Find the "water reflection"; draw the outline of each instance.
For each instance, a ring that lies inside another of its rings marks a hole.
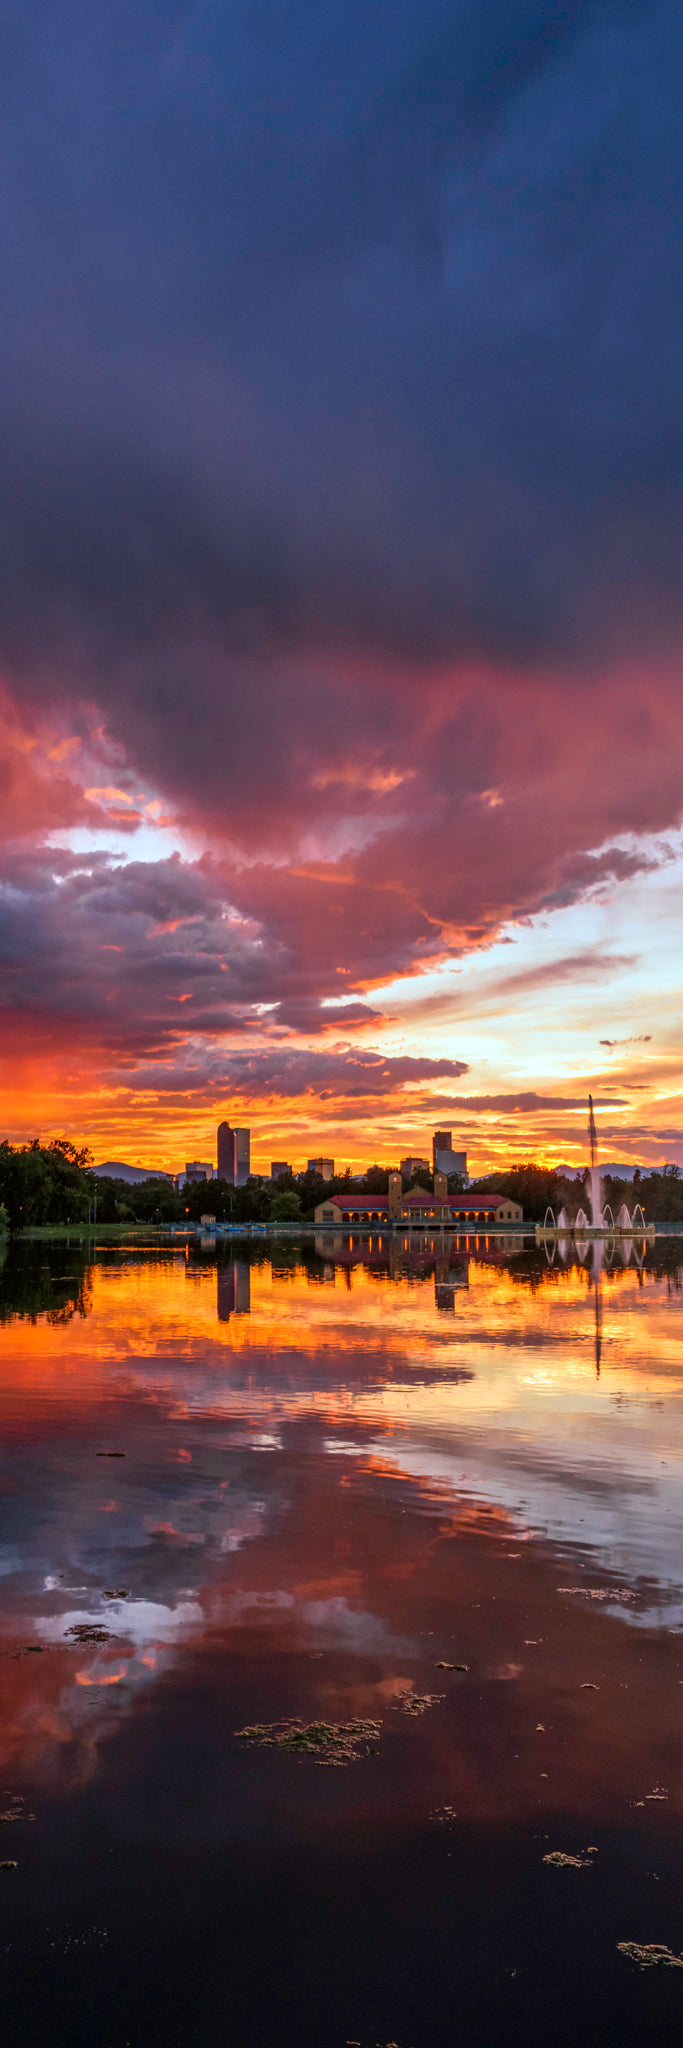
[[[232,1314],[245,1315],[250,1314],[250,1269],[248,1261],[240,1259],[217,1263],[217,1314],[220,1321],[229,1321]]]
[[[12,1245],[0,1279],[4,1433],[0,1451],[0,1754],[7,1787],[29,1794],[38,1819],[27,1848],[35,1889],[12,1952],[33,1961],[59,1869],[60,1896],[83,1900],[102,1881],[111,1925],[129,1847],[132,1892],[155,1899],[164,1867],[164,1906],[147,1937],[155,1958],[170,1939],[156,1980],[186,2001],[182,2026],[167,1998],[132,2034],[122,2005],[106,2031],[67,1986],[60,2033],[50,2007],[14,2039],[169,2044],[198,2039],[187,1938],[188,1892],[219,1900],[235,1942],[218,1941],[202,1965],[215,2002],[201,2031],[208,2048],[226,2040],[224,2017],[239,1981],[246,2004],[234,2040],[299,2042],[301,2009],[279,2004],[301,1933],[283,1928],[276,1969],[261,1969],[254,1929],[275,1943],[284,1901],[305,1891],[316,1940],[306,1952],[311,2039],[411,2040],[449,2048],[454,1925],[472,1917],[472,1988],[467,2037],[476,2048],[564,2041],[551,1968],[537,2021],[513,2004],[510,1976],[493,2011],[481,1958],[513,1892],[521,1918],[507,1961],[538,1981],[551,1894],[537,1898],[542,1847],[599,1842],[606,1875],[589,1874],[599,1931],[626,1851],[609,1848],[609,1828],[645,1845],[614,1938],[672,1939],[683,1896],[666,1891],[665,1843],[677,1825],[683,1577],[682,1243],[649,1245],[641,1262],[555,1260],[531,1244],[322,1236],[315,1241],[138,1251],[102,1248],[90,1264],[62,1247]],[[319,1773],[302,1760],[234,1755],[233,1728],[290,1714],[336,1719],[370,1713],[382,1723],[382,1754],[356,1771]],[[338,1921],[361,1886],[370,2002],[345,2005],[358,1931]],[[392,2002],[425,1943],[426,1970],[414,1992],[438,1979],[429,2030]],[[577,1953],[576,1895],[564,1892],[547,1942],[554,1955]],[[411,1913],[381,1965],[388,1893],[406,1871]],[[610,2048],[635,2034],[612,2005],[582,2028]],[[657,1869],[667,1924],[647,1920],[643,1872]],[[408,1687],[438,1700],[413,1726],[396,1709]],[[117,1851],[99,1872],[103,1815]],[[429,1821],[448,1807],[468,1841]],[[268,2014],[251,2008],[267,1977],[274,2003]],[[448,1907],[442,1964],[433,1933]],[[338,2005],[322,2012],[332,1970]]]

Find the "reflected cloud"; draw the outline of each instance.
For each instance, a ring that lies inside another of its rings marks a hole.
[[[520,1240],[452,1242],[379,1233],[262,1247],[239,1243],[228,1261],[190,1265],[176,1252],[104,1254],[77,1276],[86,1314],[54,1319],[47,1280],[66,1271],[63,1252],[41,1247],[45,1273],[37,1305],[33,1278],[16,1267],[16,1299],[4,1335],[5,1444],[0,1454],[6,1536],[0,1567],[0,1683],[7,1700],[7,1739],[51,1756],[67,1741],[79,1744],[79,1772],[93,1770],[100,1739],[176,1669],[220,1638],[234,1656],[265,1636],[288,1654],[407,1660],[417,1649],[412,1583],[445,1535],[500,1539],[500,1568],[510,1573],[554,1559],[553,1585],[589,1583],[596,1570],[614,1593],[604,1610],[628,1630],[683,1626],[683,1374],[680,1339],[682,1247],[648,1246],[640,1262],[555,1260]],[[95,1456],[104,1440],[125,1451],[110,1499],[111,1470]],[[75,1627],[109,1630],[79,1654],[67,1631]],[[596,1328],[600,1339],[600,1379],[595,1378]]]

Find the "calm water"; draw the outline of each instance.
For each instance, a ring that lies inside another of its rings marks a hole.
[[[2,1399],[0,1637],[2,1827],[0,1885],[0,1993],[6,2042],[65,2048],[341,2048],[349,2042],[429,2048],[628,2048],[683,2039],[683,1968],[638,1968],[617,1943],[659,1943],[683,1952],[681,1840],[683,1683],[683,1243],[658,1242],[643,1262],[604,1274],[600,1304],[585,1268],[549,1268],[534,1248],[433,1252],[345,1241],[252,1248],[98,1252],[92,1264],[65,1244],[14,1246],[0,1275]],[[344,1768],[238,1739],[235,1730],[291,1720],[380,1723]],[[544,1863],[553,1851],[580,1858],[579,1867]]]

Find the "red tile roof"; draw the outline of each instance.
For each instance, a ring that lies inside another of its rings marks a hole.
[[[511,1199],[494,1191],[482,1193],[477,1191],[446,1197],[435,1197],[426,1190],[415,1189],[401,1197],[401,1208],[415,1209],[448,1207],[457,1212],[461,1211],[494,1209],[508,1203]],[[359,1210],[364,1212],[370,1210],[388,1212],[388,1196],[364,1196],[335,1193],[321,1200],[317,1206],[321,1207],[333,1204],[347,1211]]]

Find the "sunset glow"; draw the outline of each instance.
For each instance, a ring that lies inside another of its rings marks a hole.
[[[0,1126],[12,1142],[64,1133],[107,1157],[176,1170],[188,1156],[213,1159],[219,1118],[250,1127],[255,1169],[325,1149],[343,1169],[421,1149],[444,1118],[475,1171],[514,1157],[583,1163],[586,1092],[599,1099],[605,1155],[644,1165],[683,1160],[680,928],[683,760],[677,343],[682,293],[671,153],[678,128],[668,6],[612,10],[605,62],[600,10],[484,10],[479,40],[466,9],[434,5],[344,27],[343,9],[255,19],[249,9],[146,7],[124,28],[105,4],[57,39],[18,27],[5,116],[16,187],[32,197],[8,227],[4,274],[7,339],[0,375],[8,435],[0,641]],[[54,189],[64,196],[55,243]]]

